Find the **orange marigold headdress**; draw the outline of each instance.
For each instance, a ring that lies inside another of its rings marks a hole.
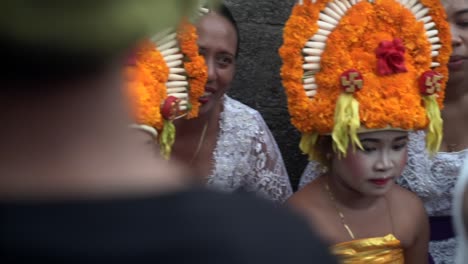
[[[349,144],[361,146],[356,133],[366,130],[382,129],[427,130],[427,149],[432,153],[438,150],[442,137],[442,120],[440,114],[448,73],[447,64],[451,51],[449,26],[446,20],[445,12],[439,0],[319,0],[313,1],[298,1],[284,29],[284,42],[279,51],[283,62],[281,75],[288,99],[288,106],[292,122],[302,133],[300,148],[312,158],[316,158],[313,147],[320,134],[332,134],[334,150],[345,155]]]
[[[141,43],[131,66],[127,67],[128,79],[128,89],[137,122],[146,128],[152,127],[159,131],[158,136],[162,154],[168,159],[175,139],[175,127],[172,121],[179,118],[197,118],[200,105],[199,98],[203,95],[208,75],[204,58],[198,52],[196,27],[187,20],[183,20],[177,29],[168,29]],[[207,13],[207,9],[199,8],[199,15]]]

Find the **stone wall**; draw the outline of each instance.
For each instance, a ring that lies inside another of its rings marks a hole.
[[[296,188],[301,174],[307,162],[306,156],[301,154],[298,148],[299,134],[295,128],[290,124],[284,91],[281,83],[280,74],[281,61],[278,54],[278,50],[282,43],[282,30],[294,4],[295,0],[225,0],[226,4],[230,9],[239,26],[241,43],[239,57],[237,63],[237,71],[234,83],[228,94],[257,110],[261,113],[276,139],[283,156],[293,187]]]

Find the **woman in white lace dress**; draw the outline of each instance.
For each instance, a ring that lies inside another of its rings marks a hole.
[[[176,130],[176,140],[172,150],[172,159],[188,164],[194,175],[199,175],[198,181],[216,189],[230,192],[240,189],[255,192],[268,199],[279,202],[283,201],[292,194],[292,190],[285,166],[275,140],[259,112],[231,98],[225,94],[229,88],[234,77],[239,42],[237,25],[228,9],[224,5],[217,11],[211,12],[202,17],[197,24],[198,42],[200,52],[205,58],[208,68],[208,79],[205,89],[205,93],[199,100],[202,104],[198,118],[188,120],[184,119],[175,120]]]
[[[443,2],[446,9],[448,20],[451,26],[453,50],[449,65],[450,75],[446,89],[445,106],[442,115],[444,122],[444,137],[442,142],[441,151],[431,158],[425,150],[425,136],[424,132],[411,133],[408,148],[408,166],[399,180],[400,184],[417,194],[423,200],[427,212],[430,217],[431,231],[430,253],[434,263],[454,263],[456,243],[453,230],[451,217],[452,209],[452,197],[455,184],[465,157],[468,152],[468,124],[467,120],[468,110],[468,7],[468,0],[447,0]],[[301,178],[300,187],[314,179],[322,169],[316,162],[310,162],[306,168]]]

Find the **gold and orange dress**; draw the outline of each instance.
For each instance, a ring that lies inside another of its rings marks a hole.
[[[331,247],[331,251],[338,259],[343,264],[358,264],[362,263],[385,264],[399,264],[404,263],[403,249],[399,240],[394,235],[390,234],[383,237],[379,237],[359,239],[349,241],[337,244]]]

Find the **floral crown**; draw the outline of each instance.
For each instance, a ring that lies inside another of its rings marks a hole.
[[[440,114],[448,73],[447,64],[451,51],[449,26],[446,20],[445,12],[439,0],[317,0],[316,2],[308,1],[300,1],[295,6],[284,30],[284,42],[279,52],[283,62],[281,70],[282,81],[288,98],[288,106],[292,123],[302,134],[300,148],[312,159],[317,158],[314,146],[319,135],[331,134],[335,151],[345,155],[349,144],[361,147],[357,133],[370,130],[389,129],[416,130],[427,129],[427,148],[432,153],[436,152],[440,146],[442,135],[442,120]]]
[[[144,41],[140,44],[133,60],[127,68],[128,84],[128,91],[137,123],[147,128],[152,127],[161,133],[154,133],[159,139],[162,154],[168,159],[175,139],[175,127],[172,121],[179,118],[194,118],[198,116],[200,105],[199,98],[203,95],[208,76],[204,58],[198,52],[197,41],[198,37],[195,26],[187,20],[183,20],[177,29],[169,28]],[[208,12],[206,8],[200,8],[197,18]]]

